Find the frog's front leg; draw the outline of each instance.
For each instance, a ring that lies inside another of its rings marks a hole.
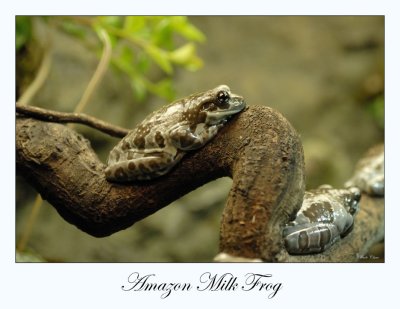
[[[384,180],[384,176],[383,171],[382,173],[374,175],[368,175],[360,173],[356,174],[353,178],[345,183],[345,187],[354,187],[354,186],[359,188],[363,191],[372,196],[380,197],[384,196],[384,184],[385,184]]]
[[[372,196],[380,197],[384,197],[384,150],[383,145],[379,145],[370,149],[367,153],[357,164],[356,170],[353,176],[350,180],[345,183],[346,188],[355,186],[359,188],[366,193]]]
[[[209,140],[217,134],[219,129],[224,125],[222,124],[208,126],[202,123],[193,128],[188,125],[179,125],[181,126],[172,129],[169,134],[171,142],[176,148],[186,151],[190,150],[194,150],[200,148],[206,144]]]
[[[171,152],[163,151],[149,151],[145,152],[135,151],[129,151],[123,154],[124,157],[121,157],[116,161],[108,166],[105,171],[107,179],[111,181],[124,182],[136,180],[149,180],[165,174],[181,159],[184,153],[180,151]]]
[[[335,224],[327,223],[315,222],[313,223],[307,223],[299,225],[287,226],[283,229],[283,235],[287,251],[291,254],[306,254],[322,252],[328,248],[340,238],[340,232]]]

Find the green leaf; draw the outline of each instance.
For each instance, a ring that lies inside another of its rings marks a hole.
[[[133,75],[134,60],[134,56],[132,51],[129,47],[125,46],[122,46],[120,52],[117,54],[112,58],[113,63],[117,66],[117,68],[129,75]]]
[[[369,104],[368,109],[369,111],[372,115],[379,126],[379,127],[383,129],[384,127],[384,110],[385,112],[384,103],[384,99],[383,95],[380,95],[373,100],[372,103]]]
[[[68,34],[83,40],[86,36],[87,32],[87,29],[83,28],[82,26],[70,21],[66,20],[62,22],[61,26],[62,30],[66,32]]]
[[[202,59],[196,56],[193,56],[188,63],[184,64],[184,67],[188,70],[193,72],[198,70],[203,67],[203,63]]]
[[[156,19],[157,23],[153,21],[152,32],[151,41],[156,45],[169,50],[174,48],[173,33],[173,29],[171,26],[171,17],[164,17],[157,20]]]
[[[158,65],[162,70],[168,74],[172,74],[173,72],[173,68],[169,60],[169,56],[167,52],[161,49],[154,45],[150,44],[148,44],[145,48],[145,50],[148,54]]]
[[[205,40],[205,35],[198,29],[193,25],[189,23],[187,17],[183,16],[176,16],[174,17],[173,18],[172,23],[174,30],[180,34],[187,39],[200,42],[204,42]]]
[[[142,52],[138,52],[137,57],[137,61],[135,64],[131,64],[136,66],[138,71],[144,74],[147,72],[150,67],[151,60],[149,58],[146,54]]]
[[[126,16],[124,20],[124,27],[123,25],[124,30],[134,33],[135,32],[137,32],[145,28],[146,25],[146,21],[145,17],[141,16]]]
[[[166,99],[169,103],[173,100],[175,96],[175,92],[173,86],[171,78],[168,78],[168,77],[154,84],[148,84],[148,87],[151,92],[161,97]]]
[[[138,101],[142,101],[146,98],[147,94],[147,92],[146,81],[140,76],[135,77],[131,78],[130,84],[135,96]]]
[[[117,28],[121,28],[123,24],[123,17],[119,16],[97,16],[99,17],[95,17],[95,21],[101,25],[109,26]]]
[[[194,43],[188,43],[170,53],[170,60],[175,63],[183,66],[188,69],[192,71],[194,71],[202,67],[203,63],[201,59],[196,55],[196,47]]]
[[[135,42],[135,41],[140,40],[149,41],[152,34],[152,32],[147,23],[147,17],[145,16],[127,16],[129,17],[125,17],[124,26],[123,25],[123,30],[126,36],[130,38]]]
[[[22,16],[16,16],[16,40],[15,38],[16,44],[16,51],[17,51],[24,46],[31,37],[32,26],[30,17]]]
[[[178,64],[184,64],[188,62],[195,54],[196,46],[192,43],[188,43],[172,52],[171,51],[169,56],[171,61]]]

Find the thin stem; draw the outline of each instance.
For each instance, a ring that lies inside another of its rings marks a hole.
[[[50,70],[52,59],[52,52],[50,48],[47,48],[46,50],[42,61],[38,72],[33,81],[28,87],[24,93],[22,94],[17,102],[18,105],[27,105],[31,102],[33,98],[37,93],[39,89],[43,86],[44,82],[46,79]]]
[[[51,122],[66,123],[78,123],[87,125],[100,131],[115,137],[123,137],[130,131],[121,127],[113,125],[101,120],[91,116],[84,114],[59,112],[32,106],[22,106],[16,105],[16,112],[23,115],[29,116],[33,118],[47,121]]]
[[[85,108],[89,101],[94,91],[100,82],[102,80],[107,69],[110,61],[112,50],[110,39],[108,33],[104,29],[100,29],[99,36],[102,41],[104,46],[101,58],[96,70],[91,79],[80,101],[77,105],[74,110],[75,113],[79,113]]]
[[[22,235],[17,245],[17,250],[21,252],[25,250],[26,246],[31,235],[32,230],[38,216],[43,200],[40,194],[37,194],[35,199],[34,204],[31,210],[27,221],[22,233]]]

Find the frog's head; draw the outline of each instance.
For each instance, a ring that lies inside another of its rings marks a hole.
[[[243,110],[246,105],[244,99],[240,96],[232,93],[227,85],[221,85],[213,89],[196,95],[191,98],[191,104],[190,109],[193,113],[194,109],[198,112],[198,119],[201,119],[206,125],[215,125],[224,123],[233,115]]]

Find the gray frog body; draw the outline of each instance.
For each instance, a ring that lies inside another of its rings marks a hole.
[[[355,186],[359,188],[364,192],[372,196],[384,196],[384,149],[383,145],[379,145],[370,149],[364,157],[357,163],[355,172],[353,176],[350,180],[345,183],[345,187],[351,187]]]
[[[110,181],[122,182],[153,179],[169,172],[182,158],[189,151],[194,150],[203,146],[216,135],[232,115],[237,114],[245,108],[245,103],[242,97],[231,93],[228,86],[222,85],[211,90],[189,96],[174,102],[149,115],[114,147],[110,153],[105,171],[106,179]]]
[[[346,236],[352,230],[355,215],[358,209],[361,196],[361,192],[358,188],[354,187],[346,189],[334,189],[330,186],[324,185],[317,189],[305,192],[302,207],[298,212],[294,221],[290,222],[283,230],[283,235],[287,251],[291,254],[306,254],[323,252],[342,237]]]

